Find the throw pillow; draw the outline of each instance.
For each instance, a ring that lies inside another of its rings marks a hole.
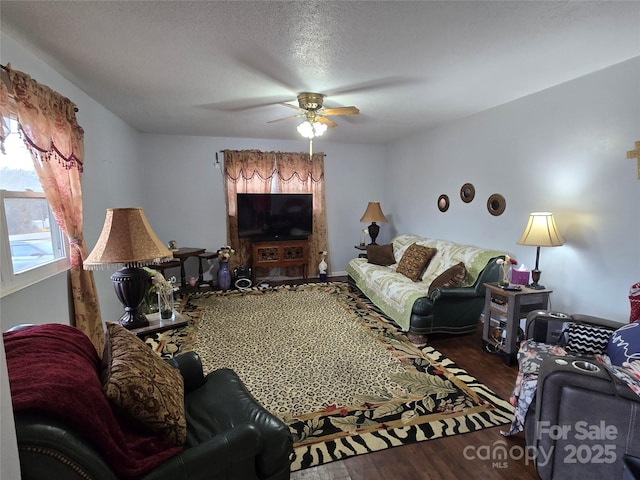
[[[574,322],[570,324],[567,330],[568,336],[565,348],[573,353],[584,355],[589,355],[602,354],[606,353],[608,341],[612,333],[610,329],[602,327]]]
[[[418,281],[431,260],[436,253],[436,249],[419,245],[420,244],[414,243],[406,249],[401,258],[396,269],[397,272],[402,274],[414,281]]]
[[[394,256],[392,243],[387,245],[367,245],[367,253],[368,263],[384,266],[388,266],[397,263]]]
[[[640,320],[633,323],[624,325],[613,333],[609,339],[607,349],[607,354],[610,358],[612,364],[622,366],[624,362],[631,362],[636,360],[640,360]]]
[[[450,267],[435,278],[431,283],[428,290],[428,297],[436,288],[447,287],[457,287],[461,285],[466,275],[467,270],[463,262],[459,262],[459,263]]]
[[[186,438],[186,422],[184,402],[184,385],[181,373],[164,361],[143,342],[132,333],[118,324],[108,322],[103,357],[102,383],[104,394],[116,408],[142,424],[148,429],[164,437],[166,441],[178,446],[184,445]]]

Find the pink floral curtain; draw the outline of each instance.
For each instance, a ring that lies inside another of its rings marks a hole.
[[[29,75],[13,70],[8,64],[6,68],[10,85],[0,81],[0,109],[3,116],[9,116],[11,108],[15,108],[22,136],[33,158],[35,169],[56,222],[69,239],[71,269],[69,273],[72,291],[73,323],[90,338],[98,353],[102,355],[104,334],[93,273],[83,269],[83,260],[88,254],[83,235],[83,216],[81,178],[84,156],[83,130],[77,123],[75,105],[67,98],[32,79]]]
[[[288,153],[278,152],[276,156],[276,161],[278,181],[278,191],[282,193],[313,193],[313,233],[309,240],[309,263],[307,271],[314,276],[318,276],[318,265],[321,259],[320,252],[328,249],[328,238],[324,182],[324,153],[318,153],[311,156],[305,153]],[[330,272],[330,258],[325,258],[326,263]]]
[[[236,211],[236,193],[268,193],[272,191],[282,193],[313,193],[313,233],[309,240],[310,256],[307,270],[310,276],[317,276],[320,259],[319,251],[327,250],[328,241],[324,186],[324,153],[316,153],[311,157],[305,153],[262,152],[256,150],[238,151],[226,150],[224,156],[228,215],[227,220],[228,241],[238,252],[233,266],[250,265],[251,253],[251,245],[249,240],[239,238]]]
[[[262,152],[255,150],[246,151],[224,151],[224,157],[225,179],[227,199],[227,228],[228,244],[235,249],[237,254],[230,259],[230,268],[250,265],[251,253],[251,244],[249,240],[238,236],[238,232],[236,196],[239,193],[270,193],[272,180],[275,171],[275,154],[271,152]]]

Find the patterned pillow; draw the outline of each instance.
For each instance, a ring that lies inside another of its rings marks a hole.
[[[428,297],[436,288],[445,287],[457,287],[461,285],[466,275],[467,270],[463,262],[459,262],[459,263],[450,267],[435,278],[431,283],[428,290]]]
[[[108,322],[103,357],[102,383],[104,394],[115,407],[141,423],[150,430],[160,435],[171,444],[182,446],[186,440],[186,422],[184,402],[184,385],[181,373],[166,363],[135,335],[118,324]]]
[[[415,282],[419,280],[422,274],[435,254],[437,249],[423,246],[416,243],[414,243],[406,249],[401,258],[396,269],[397,272],[402,274]]]
[[[640,360],[640,320],[636,322],[622,326],[614,332],[609,339],[607,349],[607,354],[610,358],[612,364],[622,366],[624,362],[631,362]]]
[[[567,331],[568,335],[567,342],[565,346],[566,350],[579,354],[589,355],[602,354],[606,353],[608,340],[612,333],[610,329],[596,326],[578,323],[570,323]]]
[[[384,266],[388,266],[397,263],[394,256],[392,243],[387,245],[371,245],[367,246],[367,253],[368,263]]]

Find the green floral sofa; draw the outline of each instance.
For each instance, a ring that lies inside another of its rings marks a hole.
[[[433,333],[462,334],[474,332],[484,305],[485,289],[483,283],[498,281],[500,267],[495,261],[499,258],[504,258],[504,252],[479,248],[443,240],[431,239],[414,235],[404,234],[396,237],[392,242],[394,263],[387,266],[370,263],[367,258],[353,258],[346,267],[349,283],[356,287],[387,315],[393,319],[408,334],[410,339],[417,343],[424,343],[427,335]],[[431,259],[418,281],[414,281],[396,270],[406,250],[414,243],[426,247],[435,249],[435,254]],[[428,295],[430,284],[449,269],[460,262],[464,264],[466,272],[459,286],[446,286],[434,288]]]

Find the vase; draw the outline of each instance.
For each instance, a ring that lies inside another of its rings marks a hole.
[[[158,291],[158,309],[160,313],[160,318],[163,320],[174,320],[174,294],[173,287],[169,288],[165,288]]]
[[[217,275],[217,280],[218,286],[221,290],[225,291],[229,289],[231,285],[231,275],[229,269],[228,261],[219,261],[219,267]]]
[[[156,290],[151,281],[151,277],[149,277],[146,290],[145,297],[143,303],[143,310],[145,314],[152,314],[158,312],[158,296]]]
[[[511,278],[512,268],[511,264],[505,264],[507,263],[503,264],[500,270],[500,274],[499,285],[502,286],[509,286],[511,282]]]

